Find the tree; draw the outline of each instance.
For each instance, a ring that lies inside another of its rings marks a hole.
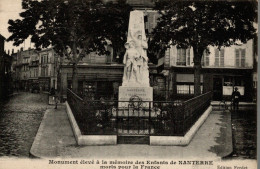
[[[106,48],[109,40],[112,41],[113,46],[120,48],[120,45],[116,42],[121,42],[122,34],[119,30],[126,31],[127,27],[125,21],[127,11],[131,9],[124,1],[120,0],[116,3],[112,4],[111,3],[105,4],[100,0],[85,1],[81,0],[44,0],[40,1],[30,0],[23,0],[22,5],[24,12],[20,13],[21,19],[13,20],[9,20],[9,25],[8,29],[12,34],[8,39],[8,41],[14,41],[14,45],[19,46],[26,38],[31,37],[31,41],[35,44],[36,48],[47,48],[45,47],[53,46],[55,50],[61,57],[65,57],[69,60],[73,67],[72,80],[72,88],[76,93],[78,88],[77,66],[79,62],[83,57],[91,52],[96,52],[99,54],[109,54]],[[110,15],[112,7],[114,15],[108,19],[107,19]],[[119,16],[115,17],[115,13]]]
[[[208,46],[216,46],[219,48],[222,46],[228,46],[235,45],[238,41],[245,43],[250,39],[252,39],[256,31],[252,23],[256,20],[257,10],[257,2],[251,1],[188,1],[190,0],[181,1],[161,0],[156,3],[155,9],[160,11],[161,16],[159,22],[153,32],[153,49],[158,50],[163,48],[164,50],[171,45],[175,45],[182,48],[191,47],[193,48],[194,56],[194,90],[195,97],[201,93],[200,84],[201,59],[205,50],[206,50]]]
[[[106,4],[105,8],[102,9],[102,12],[100,12],[101,16],[99,17],[100,19],[100,24],[101,26],[99,32],[100,32],[100,36],[111,41],[113,50],[113,58],[115,58],[119,56],[121,60],[123,60],[123,56],[125,51],[125,49],[124,45],[127,40],[127,35],[130,12],[131,10],[132,12],[132,8],[130,5],[126,4],[126,0],[119,0],[115,3],[110,2]]]

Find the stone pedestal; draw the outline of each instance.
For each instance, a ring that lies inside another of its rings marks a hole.
[[[147,101],[153,101],[153,88],[151,87],[130,87],[120,86],[119,89],[119,96],[118,98],[119,102],[118,107],[121,108],[127,108],[129,104],[130,99],[133,99],[133,101],[143,101],[142,107],[150,108],[149,107],[149,102],[144,102]],[[125,102],[120,102],[122,101],[127,101]]]

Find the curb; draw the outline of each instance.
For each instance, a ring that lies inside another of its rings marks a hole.
[[[31,158],[35,158],[37,159],[42,158],[37,155],[36,154],[38,153],[36,153],[38,145],[39,145],[39,142],[41,138],[43,131],[43,122],[46,118],[48,113],[49,113],[50,109],[47,109],[45,112],[39,127],[37,131],[37,133],[35,137],[29,152],[29,157]]]
[[[117,135],[82,135],[82,134],[76,121],[73,114],[71,109],[67,101],[65,102],[66,106],[66,111],[69,118],[69,119],[73,133],[75,137],[76,141],[78,145],[116,145],[117,143]]]
[[[150,136],[150,145],[159,146],[163,145],[164,146],[187,146],[190,142],[196,133],[202,125],[206,120],[208,116],[212,111],[212,106],[209,106],[205,112],[203,114],[191,128],[185,135],[184,137],[176,136]]]
[[[232,116],[230,111],[230,122],[231,126],[230,124],[231,136],[231,140],[232,138],[231,142],[232,146],[232,151],[231,152],[227,154],[220,158],[223,160],[229,160],[233,158],[232,155],[233,157],[234,151],[234,141],[233,136],[234,138],[233,134],[232,125]]]

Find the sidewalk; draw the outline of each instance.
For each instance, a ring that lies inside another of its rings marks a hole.
[[[256,106],[256,103],[252,102],[239,102],[239,106],[241,107],[246,106]],[[221,101],[212,101],[211,104],[213,106],[219,106],[220,102]],[[230,101],[226,101],[226,104],[230,104],[232,102]]]
[[[49,109],[46,111],[30,151],[32,156],[43,158],[57,157],[68,158],[106,158],[104,159],[115,158],[119,159],[128,158],[169,159],[195,158],[200,159],[202,158],[215,160],[225,156],[232,152],[232,141],[231,118],[230,112],[217,111],[213,111],[195,135],[189,145],[184,147],[180,146],[158,146],[140,145],[136,144],[132,145],[126,144],[121,144],[110,146],[78,146],[76,143],[64,105],[60,105],[57,109]]]

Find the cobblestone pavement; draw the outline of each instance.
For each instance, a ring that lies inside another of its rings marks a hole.
[[[45,111],[48,107],[47,100],[48,102],[48,98],[46,94],[41,94],[27,93],[23,92],[16,95],[12,96],[8,102],[4,104],[0,105],[0,156],[11,156],[28,157],[30,148],[32,144]]]
[[[243,110],[233,111],[232,114],[232,129],[233,135],[234,151],[232,155],[233,159],[238,158],[238,159],[242,158],[247,159],[255,159],[257,158],[257,154],[256,150],[257,146],[257,119],[256,121],[257,114],[256,107],[255,109],[247,110]]]

